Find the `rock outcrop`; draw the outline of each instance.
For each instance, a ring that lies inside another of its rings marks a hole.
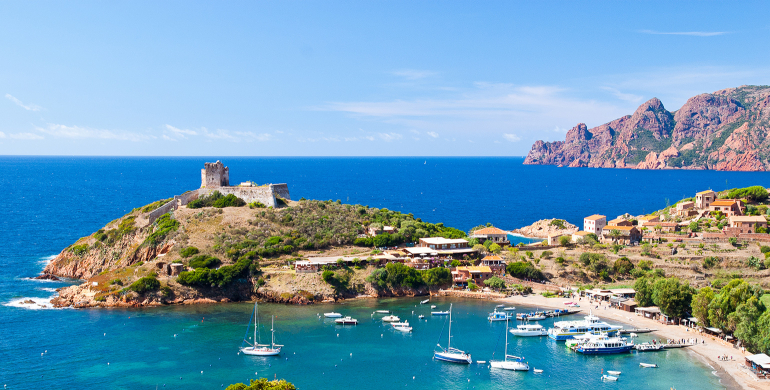
[[[514,230],[513,233],[521,234],[527,237],[546,238],[551,235],[556,234],[571,234],[579,230],[578,227],[563,220],[555,219],[544,219],[536,222],[531,225]]]
[[[654,98],[641,105],[633,114],[590,129],[582,123],[569,130],[564,141],[548,142],[536,141],[523,163],[575,167],[631,168],[642,169],[705,169],[735,171],[762,171],[770,169],[770,138],[766,137],[770,128],[770,86],[743,86],[719,91],[712,94],[703,94],[690,98],[675,114],[666,110],[660,100]]]

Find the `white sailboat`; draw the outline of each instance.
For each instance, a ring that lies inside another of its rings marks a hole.
[[[512,356],[507,354],[508,340],[508,321],[506,321],[506,332],[505,330],[506,337],[505,342],[504,361],[498,361],[490,360],[490,367],[493,368],[518,371],[529,371],[529,364],[525,361],[523,357]]]
[[[243,342],[250,346],[240,348],[241,352],[247,355],[260,356],[274,356],[279,355],[283,346],[275,344],[274,329],[274,316],[271,316],[271,334],[272,332],[271,344],[268,345],[260,343],[260,336],[258,332],[259,323],[258,320],[258,305],[255,301],[254,314],[254,333],[253,344],[244,338]],[[247,335],[248,333],[248,327],[247,329]]]
[[[452,306],[450,303],[449,318],[449,332],[448,343],[447,348],[444,349],[439,343],[437,347],[441,348],[441,351],[434,351],[434,359],[449,362],[455,363],[468,364],[472,363],[472,359],[470,354],[468,354],[461,350],[451,347],[451,318]]]

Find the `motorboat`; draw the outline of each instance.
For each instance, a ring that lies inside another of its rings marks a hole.
[[[432,311],[431,314],[435,316],[438,316],[449,315],[450,312],[448,311]]]
[[[658,368],[658,366],[657,364],[641,363],[640,362],[640,366],[644,368]]]
[[[516,336],[523,337],[546,336],[548,333],[546,329],[542,325],[536,324],[529,325],[528,323],[524,325],[517,325],[517,328],[510,329],[510,333]]]
[[[516,307],[504,307],[503,310],[506,311],[515,311],[516,309]]]
[[[537,312],[535,313],[520,313],[516,315],[517,320],[528,321],[535,321],[544,320],[546,317],[545,313]]]
[[[498,304],[500,305],[496,305],[496,308],[503,308],[506,306],[502,304]]]
[[[498,361],[490,360],[490,367],[493,368],[517,371],[529,371],[529,364],[525,361],[523,357],[519,357],[511,355],[509,355],[507,351],[508,347],[508,322],[506,319],[506,330],[505,332],[506,336],[505,340],[504,361]]]
[[[565,302],[564,305],[570,307],[580,307],[580,305],[578,303],[574,302]]]
[[[279,355],[283,346],[275,344],[274,316],[272,317],[271,328],[272,337],[270,345],[260,343],[260,335],[258,331],[259,326],[258,309],[257,301],[255,302],[254,315],[253,322],[254,320],[254,330],[253,343],[246,340],[245,335],[240,351],[246,355],[259,356],[274,356]],[[249,325],[247,328],[247,334],[251,324],[251,319]],[[244,347],[243,344],[249,345]]]
[[[621,371],[613,371],[609,370],[606,372],[610,375],[617,376],[621,375]]]
[[[422,301],[421,300],[420,304],[425,304],[429,302],[430,300],[431,299],[427,299]]]
[[[623,338],[616,337],[608,338],[599,338],[591,339],[577,346],[576,351],[585,354],[616,354],[629,352],[634,346],[634,344],[626,342]]]
[[[434,359],[449,362],[455,363],[468,364],[472,363],[472,359],[471,355],[461,350],[451,347],[451,327],[452,321],[451,314],[452,306],[450,303],[449,318],[449,328],[448,341],[447,348],[443,348],[439,343],[438,346],[441,350],[437,351],[434,350]]]
[[[420,315],[419,314],[418,319],[423,319],[426,317],[424,315]]]
[[[324,317],[327,318],[341,318],[343,317],[342,314],[334,312],[330,312],[328,313],[324,313]]]
[[[536,373],[541,373],[544,371],[541,369],[534,369],[532,370]]]
[[[376,313],[383,314],[390,314],[390,310],[376,310]]]
[[[488,320],[493,322],[498,321],[507,321],[512,317],[514,317],[512,315],[504,312],[500,312],[496,311],[494,312],[489,314],[488,316]]]
[[[357,325],[358,323],[357,319],[355,319],[349,316],[345,316],[347,317],[337,319],[336,318],[335,323],[342,325]]]
[[[382,319],[382,321],[387,322],[399,322],[400,320],[401,319],[397,316],[393,315],[387,315],[389,316],[384,316]]]
[[[595,332],[604,333],[610,336],[615,336],[622,327],[615,325],[611,325],[601,320],[590,313],[585,317],[583,321],[558,321],[554,323],[554,327],[548,330],[548,336],[555,340],[566,340],[590,332]]]
[[[634,349],[640,352],[655,351],[663,350],[665,345],[661,344],[650,344],[652,343],[645,342],[645,343],[634,345]]]
[[[610,375],[605,375],[607,374],[603,375],[602,375],[601,379],[604,381],[617,381],[618,379],[618,377]]]
[[[431,309],[435,309],[437,306],[435,305],[431,305]]]
[[[412,328],[407,321],[403,322],[392,323],[393,328],[396,330],[403,332],[411,332]]]
[[[569,348],[579,345],[591,340],[603,339],[607,339],[610,337],[607,334],[599,332],[588,332],[584,334],[576,336],[571,339],[565,340],[565,346]]]

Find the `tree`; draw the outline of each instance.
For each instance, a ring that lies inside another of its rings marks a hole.
[[[507,265],[506,270],[512,277],[540,280],[544,279],[542,272],[531,264],[527,262],[512,262]]]
[[[437,267],[424,271],[422,276],[425,283],[429,286],[443,286],[448,285],[452,283],[452,279],[451,272],[446,268],[441,267]]]
[[[609,234],[610,236],[613,240],[613,242],[617,242],[618,240],[622,235],[622,234],[619,230],[615,229],[612,229]]]
[[[540,258],[550,258],[553,254],[553,252],[548,250],[541,252],[541,254]]]
[[[699,231],[699,225],[698,221],[692,221],[688,226],[688,227],[691,232],[695,232]]]
[[[653,265],[652,261],[648,260],[641,260],[638,264],[639,268],[643,270],[648,271],[652,269],[652,265]]]
[[[693,316],[698,319],[700,326],[709,327],[708,312],[708,307],[710,303],[714,298],[715,294],[711,287],[702,287],[693,298],[691,306]]]
[[[647,307],[653,305],[653,280],[647,277],[642,277],[637,279],[634,285],[634,289],[636,292],[635,299],[639,307]]]
[[[484,281],[485,286],[495,289],[500,289],[505,288],[505,282],[500,278],[496,276],[492,276],[492,277]]]
[[[374,284],[380,289],[384,289],[387,285],[387,272],[384,268],[379,268],[374,270],[371,274],[367,276],[365,280],[370,283]]]
[[[477,244],[473,246],[472,249],[480,253],[482,253],[486,252],[486,247],[480,244]]]
[[[626,257],[621,257],[614,262],[613,268],[616,274],[625,275],[630,273],[633,268],[634,270],[634,264]]]
[[[482,245],[489,251],[490,246],[493,244],[493,241],[489,240],[485,240]]]
[[[735,312],[728,316],[730,327],[736,329],[734,333],[737,338],[742,341],[745,347],[750,350],[754,350],[763,343],[758,338],[762,333],[758,327],[758,321],[766,310],[764,304],[755,296],[751,296],[746,302],[738,306]]]
[[[284,380],[276,380],[270,381],[265,378],[261,378],[257,380],[250,380],[250,384],[248,385],[241,383],[232,384],[227,387],[226,390],[296,390],[295,386],[291,383]]]
[[[570,246],[572,242],[571,236],[564,235],[559,237],[559,245],[562,246]]]
[[[765,292],[758,286],[752,285],[741,279],[734,279],[722,288],[719,294],[716,295],[709,305],[709,323],[713,326],[721,329],[726,332],[733,332],[735,329],[731,326],[731,322],[729,316],[736,311],[739,305],[749,300],[753,295],[759,299]]]
[[[474,282],[470,281],[468,283],[468,289],[472,291],[474,291],[478,289],[478,287]]]
[[[683,318],[691,306],[692,296],[692,289],[688,283],[681,283],[678,278],[667,278],[665,279],[658,279],[653,286],[653,301],[660,309],[663,313],[670,317],[677,318]]]
[[[494,254],[498,254],[501,252],[502,248],[496,243],[492,243],[487,249],[492,253]]]

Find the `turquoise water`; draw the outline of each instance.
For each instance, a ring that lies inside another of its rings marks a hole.
[[[252,308],[248,303],[127,310],[28,309],[19,307],[19,301],[33,299],[43,304],[56,288],[75,282],[30,281],[56,252],[136,207],[198,187],[202,163],[217,158],[0,157],[0,185],[5,191],[0,213],[0,381],[10,389],[141,389],[166,388],[209,389],[259,376],[284,378],[304,389],[332,389],[353,386],[376,390],[402,387],[431,389],[576,388],[649,388],[705,389],[720,388],[717,378],[684,350],[644,355],[642,359],[662,366],[651,372],[638,369],[639,356],[587,357],[566,352],[561,344],[549,340],[515,339],[512,353],[526,356],[532,366],[546,370],[542,373],[491,373],[484,365],[460,366],[435,362],[430,358],[444,322],[433,317],[423,323],[410,318],[416,300],[354,301],[341,307],[322,305],[303,307],[263,305],[262,314],[277,314],[278,341],[286,345],[284,357],[264,360],[236,354]],[[577,169],[521,165],[521,158],[242,158],[226,158],[233,181],[288,182],[292,198],[333,199],[414,213],[416,217],[465,229],[488,222],[509,230],[543,218],[560,217],[578,225],[584,216],[599,212],[611,216],[626,212],[638,214],[665,206],[665,198],[673,201],[698,190],[763,184],[769,177],[767,173]],[[472,353],[475,359],[489,360],[497,345],[497,356],[502,355],[502,323],[488,324],[486,314],[493,306],[486,302],[457,301],[456,345]],[[369,314],[376,308],[392,308],[415,324],[413,334],[397,333],[371,321]],[[361,326],[343,329],[317,319],[316,313],[337,310],[362,320]],[[624,371],[620,383],[599,383],[602,368]]]

